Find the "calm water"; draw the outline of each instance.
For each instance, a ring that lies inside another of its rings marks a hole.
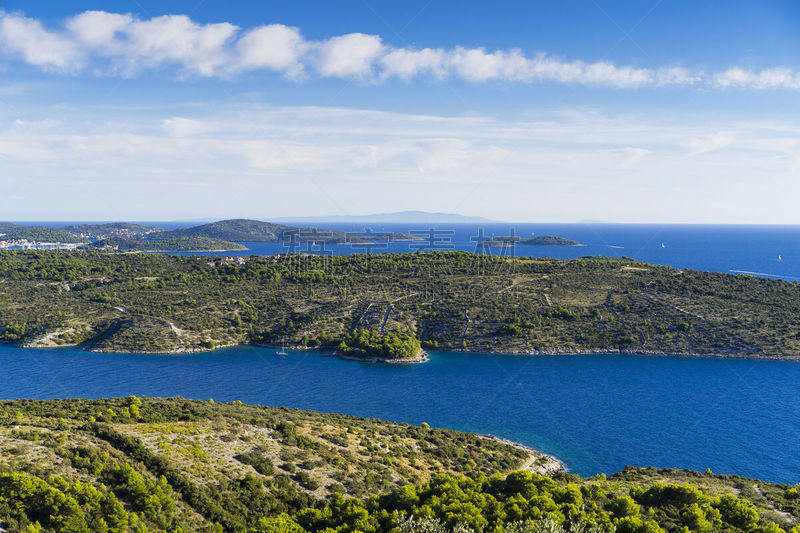
[[[307,351],[282,358],[267,349],[245,347],[187,356],[97,355],[70,349],[33,351],[0,345],[0,398],[106,397],[130,394],[228,400],[337,412],[500,435],[538,448],[562,459],[572,471],[582,474],[617,471],[627,464],[669,466],[733,473],[775,481],[800,483],[800,363],[764,361],[615,356],[526,357],[435,353],[426,365],[397,366],[349,362]],[[475,250],[473,239],[482,228],[485,236],[514,234],[521,236],[553,234],[583,242],[585,247],[517,246],[516,255],[572,258],[587,255],[624,256],[673,267],[723,272],[739,272],[800,282],[800,226],[713,226],[590,224],[371,224],[374,232],[406,232],[432,227],[444,230],[442,244],[457,250]],[[246,243],[250,249],[241,255],[265,255],[288,251],[282,243]],[[411,242],[394,242],[382,251],[409,252]],[[363,249],[337,245],[327,247],[335,254],[360,253]],[[327,228],[364,232],[364,225],[334,223]]]
[[[188,356],[118,355],[92,354],[73,349],[27,350],[0,345],[0,398],[104,397],[129,395],[172,396],[277,405],[364,416],[492,434],[518,441],[558,456],[573,471],[584,475],[617,471],[625,465],[677,467],[745,475],[780,482],[800,483],[800,363],[787,362],[667,357],[581,355],[556,357],[434,353],[429,363],[421,365],[369,364],[347,361],[313,352],[292,352],[286,357],[277,357],[272,349],[244,347]]]
[[[522,256],[573,258],[587,255],[624,256],[648,262],[682,268],[723,272],[737,272],[800,282],[800,226],[661,225],[597,224],[457,224],[453,225],[397,224],[375,224],[370,227],[375,232],[401,232],[418,231],[433,227],[451,233],[442,233],[443,243],[451,245],[452,249],[475,251],[474,238],[482,228],[485,236],[509,235],[512,230],[518,235],[526,238],[535,235],[555,235],[575,240],[586,245],[581,247],[537,246],[516,246],[515,255]],[[243,243],[250,249],[243,252],[230,252],[225,255],[267,255],[286,252],[288,248],[282,243]],[[410,252],[417,243],[394,242],[376,251]],[[363,249],[346,245],[331,245],[326,249],[335,254],[363,253]],[[329,228],[355,232],[364,232],[364,225],[344,224],[328,224]]]

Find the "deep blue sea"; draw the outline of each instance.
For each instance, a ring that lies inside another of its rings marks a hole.
[[[398,365],[353,362],[313,352],[291,352],[283,358],[267,348],[239,347],[204,354],[159,356],[94,354],[73,349],[27,350],[0,345],[0,398],[108,397],[129,395],[172,396],[294,407],[356,415],[498,435],[529,445],[558,457],[574,472],[584,475],[615,472],[627,465],[688,468],[755,477],[776,482],[800,483],[800,363],[773,361],[609,355],[535,356],[433,353],[428,364]]]
[[[245,347],[221,350],[206,354],[158,356],[92,354],[73,349],[27,350],[0,345],[0,398],[104,397],[129,395],[173,396],[287,406],[356,415],[498,435],[535,447],[562,459],[570,470],[584,475],[616,472],[626,465],[691,468],[793,483],[800,482],[800,363],[790,362],[671,357],[579,355],[555,357],[433,353],[430,363],[419,365],[393,365],[350,362],[312,352],[294,352],[279,358],[272,349]],[[590,255],[622,256],[680,268],[749,274],[800,282],[800,226],[716,226],[588,224],[484,224],[480,225],[372,224],[373,232],[405,232],[436,228],[438,249],[475,250],[473,237],[509,235],[557,235],[585,243],[583,247],[517,246],[514,255],[568,258]],[[288,251],[284,243],[246,243],[250,249],[242,254],[266,255]],[[417,243],[394,242],[374,251],[407,252]],[[326,248],[337,254],[364,252],[361,248],[337,244]],[[362,232],[365,225],[331,224],[328,228]]]

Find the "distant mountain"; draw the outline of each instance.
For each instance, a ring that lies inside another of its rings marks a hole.
[[[473,217],[456,214],[418,211],[402,211],[391,213],[349,216],[345,215],[323,216],[293,217],[288,217],[273,219],[278,222],[297,223],[422,223],[485,223],[500,222],[482,217]]]

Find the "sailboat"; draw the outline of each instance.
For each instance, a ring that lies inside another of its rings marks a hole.
[[[280,351],[276,352],[276,355],[285,356],[289,354],[285,351],[285,337],[282,341],[282,346]]]

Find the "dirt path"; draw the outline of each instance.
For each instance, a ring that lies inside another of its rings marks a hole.
[[[184,340],[183,342],[182,335],[183,331],[176,326],[172,322],[168,322],[169,325],[175,334],[178,339],[180,345],[183,346],[184,344]]]
[[[768,507],[787,521],[793,524],[797,522],[797,519],[792,515],[775,507],[773,504],[766,496],[757,484],[753,484],[753,489],[763,498],[765,502]]]

